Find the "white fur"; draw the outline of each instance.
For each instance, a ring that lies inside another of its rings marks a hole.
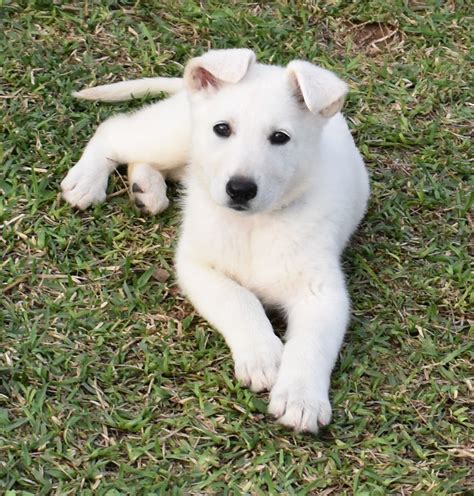
[[[180,78],[168,78],[158,77],[156,78],[146,78],[133,81],[127,81],[106,85],[99,86],[85,89],[77,92],[73,92],[73,96],[80,99],[101,101],[108,102],[112,102],[123,101],[149,95],[155,95],[163,92],[173,94],[183,90],[183,80]]]
[[[129,164],[128,172],[129,184],[132,186],[130,192],[135,201],[138,205],[143,204],[142,209],[147,213],[155,215],[166,209],[169,205],[169,201],[166,195],[167,188],[164,174],[151,165],[146,163]]]
[[[364,214],[369,193],[367,172],[342,115],[338,113],[347,88],[334,74],[305,62],[294,61],[286,68],[256,64],[251,50],[210,51],[190,62],[185,71],[185,91],[129,116],[118,116],[102,124],[81,158],[62,183],[64,198],[81,209],[104,199],[107,178],[116,163],[144,163],[130,180],[145,183],[152,166],[164,174],[189,162],[185,176],[184,219],[176,256],[177,273],[180,285],[200,313],[221,332],[232,351],[237,379],[255,391],[271,390],[269,410],[281,423],[299,431],[316,432],[331,419],[331,408],[328,396],[331,371],[337,358],[349,318],[349,300],[340,263],[342,250]],[[225,184],[235,175],[251,178],[258,186],[257,196],[249,201],[248,210],[241,213],[230,208]],[[262,304],[281,308],[289,319],[284,344],[275,336]],[[232,134],[227,138],[216,136],[212,127],[221,120],[231,124]],[[285,131],[291,138],[285,145],[270,144],[268,137],[275,131]],[[155,188],[163,203],[164,188]]]

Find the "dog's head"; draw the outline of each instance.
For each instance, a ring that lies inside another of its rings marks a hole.
[[[232,49],[211,51],[190,61],[186,66],[184,80],[190,99],[193,124],[191,159],[192,172],[206,189],[217,204],[243,211],[258,212],[280,208],[295,199],[305,188],[309,177],[308,168],[315,166],[319,135],[325,123],[341,109],[348,86],[331,72],[304,61],[292,61],[286,68],[256,64],[254,52],[247,49]]]

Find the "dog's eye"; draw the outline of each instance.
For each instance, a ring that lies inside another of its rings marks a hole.
[[[281,145],[285,144],[290,140],[290,136],[284,132],[282,131],[277,131],[270,135],[269,140],[271,144],[276,145]]]
[[[221,137],[225,137],[225,138],[229,137],[232,131],[230,125],[226,122],[220,122],[216,124],[215,124],[213,128],[214,133],[219,136]]]

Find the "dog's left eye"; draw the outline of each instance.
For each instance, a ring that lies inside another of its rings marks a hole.
[[[214,133],[219,136],[221,137],[225,137],[225,138],[229,137],[232,131],[230,125],[226,122],[220,122],[216,124],[215,124],[213,128]]]
[[[269,140],[271,144],[276,145],[281,145],[286,144],[289,140],[290,142],[290,136],[284,132],[282,131],[277,131],[275,132],[269,136]]]

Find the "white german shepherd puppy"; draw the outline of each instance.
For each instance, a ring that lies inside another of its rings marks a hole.
[[[164,91],[176,95],[131,114],[114,116],[100,126],[79,160],[61,184],[64,197],[71,205],[83,209],[105,199],[108,177],[118,164],[128,163],[131,193],[140,208],[154,214],[167,207],[165,177],[182,176],[185,185],[184,218],[176,256],[179,284],[199,312],[222,333],[233,354],[236,378],[254,391],[271,390],[269,410],[281,423],[298,431],[315,432],[331,420],[331,407],[328,396],[331,375],[349,319],[350,304],[340,261],[342,251],[364,214],[369,194],[368,175],[342,114],[340,112],[348,86],[333,73],[304,61],[292,61],[286,68],[257,64],[254,53],[249,49],[213,50],[187,63],[183,79],[152,78],[82,90],[75,96],[112,102]],[[289,320],[284,343],[275,335],[263,305],[281,309]]]

